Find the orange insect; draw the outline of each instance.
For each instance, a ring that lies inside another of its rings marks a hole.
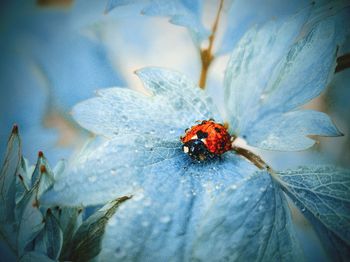
[[[183,145],[182,150],[187,154],[193,159],[199,161],[203,161],[209,157],[211,158],[219,156],[228,151],[232,150],[232,141],[236,138],[229,134],[226,126],[216,122],[211,119],[209,120],[203,120],[200,124],[193,126],[185,131],[185,135],[181,139]]]

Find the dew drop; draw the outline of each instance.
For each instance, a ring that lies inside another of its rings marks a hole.
[[[235,184],[231,186],[231,189],[235,190],[236,188],[237,190],[237,184],[236,186]]]
[[[169,133],[171,134],[175,134],[175,129],[170,129]]]
[[[249,199],[249,197],[245,197],[244,200],[246,203]]]

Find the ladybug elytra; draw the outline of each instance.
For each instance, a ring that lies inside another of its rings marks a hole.
[[[229,134],[226,126],[222,124],[218,123],[211,119],[209,120],[205,120],[198,124],[190,128],[185,131],[185,135],[181,137],[181,141],[183,144],[182,148],[184,152],[190,156],[193,160],[202,161],[206,160],[208,158],[213,158],[219,156],[228,151],[232,150],[232,143],[235,138]]]

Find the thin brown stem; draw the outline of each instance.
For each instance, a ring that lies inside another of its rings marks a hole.
[[[261,157],[246,149],[240,147],[234,146],[232,148],[233,152],[234,151],[238,154],[244,157],[252,163],[257,167],[262,170],[266,170],[273,178],[276,178],[276,173]]]
[[[220,18],[220,16],[223,6],[224,0],[220,0],[219,8],[218,9],[211,32],[210,36],[208,38],[209,43],[207,48],[201,49],[200,52],[201,61],[202,67],[199,82],[199,88],[204,89],[206,85],[207,76],[209,68],[214,58],[212,51],[215,38]]]
[[[338,73],[346,69],[350,68],[350,53],[346,53],[348,54],[345,54],[337,58],[337,65],[335,69],[335,73]]]

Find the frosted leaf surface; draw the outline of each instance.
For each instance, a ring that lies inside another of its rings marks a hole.
[[[228,52],[232,50],[243,35],[252,25],[256,25],[260,26],[268,21],[273,20],[278,21],[286,16],[294,14],[303,9],[305,21],[308,15],[311,4],[307,3],[307,1],[300,0],[292,1],[266,0],[252,0],[248,1],[242,0],[224,1],[228,4],[226,9],[228,25],[225,29],[221,45],[219,49],[220,54]],[[256,6],[259,6],[259,12],[256,11]]]
[[[280,150],[288,151],[301,150],[311,146],[316,142],[307,135],[337,136],[342,135],[332,122],[328,115],[321,112],[306,110],[298,110],[280,114],[272,113],[264,118],[252,127],[253,128],[246,133],[250,145],[265,149]]]
[[[120,0],[110,0],[107,2],[106,11],[108,12],[119,7],[127,5],[136,5],[142,9],[141,13],[145,15],[152,16],[169,17],[171,23],[177,25],[186,27],[192,34],[196,43],[199,44],[202,40],[208,36],[208,30],[206,30],[201,21],[202,9],[202,0],[171,0],[167,1],[157,0],[134,0],[130,1]]]
[[[104,142],[90,151],[85,151],[72,165],[76,167],[58,181],[53,190],[44,196],[41,202],[45,204],[72,205],[87,205],[100,204],[124,195],[133,195],[132,199],[123,204],[113,218],[109,221],[100,256],[102,260],[113,257],[114,260],[150,259],[171,258],[176,255],[179,261],[189,256],[190,248],[194,235],[195,226],[199,217],[211,201],[230,185],[236,183],[257,169],[254,166],[231,153],[225,154],[222,158],[204,163],[195,163],[185,154],[181,150],[181,145],[179,141],[174,142],[160,141],[152,136],[138,137],[128,135],[115,138]]]
[[[304,167],[294,170],[288,170],[283,172],[279,172],[280,184],[285,190],[299,206],[302,210],[307,211],[326,228],[333,233],[348,245],[350,244],[350,172],[347,170],[330,166],[324,167]]]
[[[182,75],[174,71],[157,68],[147,68],[137,72],[141,79],[153,94],[148,96],[132,90],[127,89],[113,88],[100,90],[97,97],[82,102],[75,106],[73,110],[73,116],[78,123],[85,128],[97,134],[101,134],[109,137],[113,137],[124,134],[144,134],[157,135],[166,139],[177,139],[183,132],[187,128],[194,124],[196,120],[202,120],[216,117],[216,121],[220,121],[217,111],[212,102],[206,95],[204,91],[200,90],[195,84]]]
[[[116,214],[111,219],[107,228],[102,251],[99,258],[103,261],[109,258],[118,261],[157,261],[161,260],[182,261],[189,261],[191,256],[191,247],[193,243],[196,229],[199,220],[212,201],[217,196],[230,185],[240,181],[246,173],[255,169],[249,163],[239,160],[232,154],[227,154],[223,159],[204,164],[192,163],[188,160],[187,156],[181,155],[177,158],[161,162],[145,168],[144,174],[147,178],[142,189],[133,193],[133,198],[122,205]]]
[[[239,178],[232,175],[233,170],[238,170],[243,165],[245,169],[241,172],[241,176],[253,168],[251,164],[245,161],[239,161],[239,158],[232,154],[228,154],[221,160],[211,161],[206,164],[199,164],[193,163],[187,155],[182,152],[180,141],[159,141],[158,137],[147,136],[141,137],[130,136],[125,135],[103,142],[99,146],[83,152],[76,160],[72,162],[68,172],[59,179],[54,185],[54,189],[42,198],[40,202],[46,202],[52,204],[75,206],[82,205],[91,205],[100,204],[124,195],[128,195],[148,187],[153,187],[153,183],[170,173],[172,179],[179,179],[183,176],[185,180],[189,176],[204,183],[208,180],[208,187],[219,186],[224,183],[227,178],[229,180]],[[176,169],[176,173],[171,173],[171,169]]]
[[[231,187],[218,197],[200,223],[198,234],[193,251],[194,258],[203,261],[209,260],[212,261],[293,261],[300,260],[303,256],[302,252],[296,240],[287,203],[282,191],[278,187],[265,172],[258,172],[246,181],[240,184]]]
[[[317,123],[317,127],[305,127],[317,133],[293,132],[294,128],[292,121],[287,124],[288,119],[283,120],[285,130],[273,128],[268,128],[269,121],[277,119],[281,120],[285,116],[291,116],[285,113],[302,105],[318,95],[326,85],[329,74],[333,67],[335,56],[335,46],[334,27],[331,21],[319,23],[310,34],[296,43],[290,48],[302,24],[303,16],[300,14],[277,26],[273,21],[259,30],[255,28],[247,32],[233,52],[226,71],[225,80],[225,94],[228,119],[231,124],[231,130],[241,136],[246,138],[250,145],[277,150],[298,150],[306,148],[312,145],[312,141],[303,137],[309,134],[322,135],[325,130],[334,130],[333,136],[339,135],[335,127],[329,127],[333,124],[320,114],[307,114],[310,122]],[[285,137],[292,137],[305,141],[293,149],[291,144],[275,143],[267,145],[256,142],[260,140],[269,140],[278,133],[283,133]],[[327,125],[323,127],[319,126],[322,122]]]

